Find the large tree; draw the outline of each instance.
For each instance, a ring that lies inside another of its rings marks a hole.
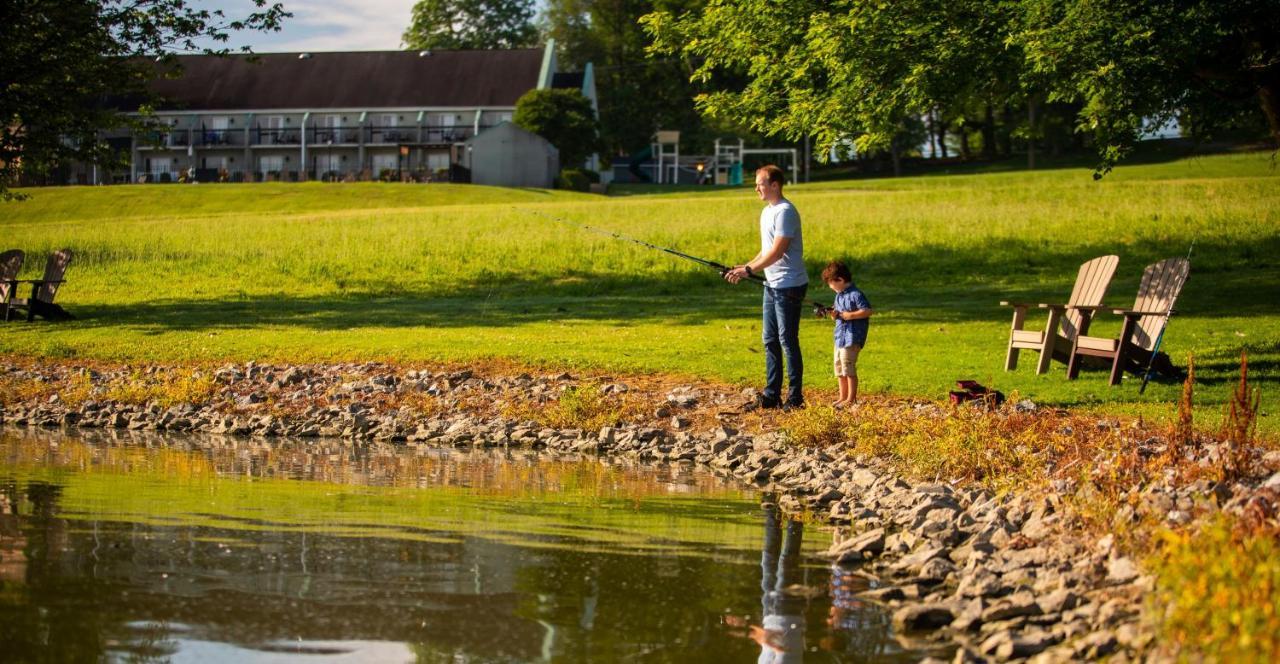
[[[1101,153],[1103,171],[1125,156],[1148,127],[1182,115],[1190,128],[1206,128],[1234,120],[1242,100],[1251,100],[1265,118],[1273,140],[1280,144],[1280,0],[1021,0],[1021,20],[1010,41],[1026,50],[1028,76],[1042,80],[1050,89],[1050,99],[1081,103],[1079,129],[1093,135]]]
[[[598,129],[599,125],[589,100],[576,90],[551,89],[547,90],[532,90],[524,94],[517,102],[513,120],[519,126],[542,136],[558,149],[561,168],[580,168],[585,160],[599,149]]]
[[[861,152],[890,149],[906,117],[978,108],[979,116],[960,115],[963,124],[981,127],[984,152],[994,156],[999,142],[1023,137],[1031,150],[1044,129],[1044,110],[1078,109],[1077,130],[1090,136],[1099,152],[1099,174],[1124,155],[1141,136],[1145,122],[1193,112],[1201,126],[1212,125],[1214,117],[1239,108],[1221,101],[1255,95],[1278,138],[1277,109],[1280,99],[1280,3],[1275,0],[1009,0],[991,2],[972,0],[789,0],[710,0],[702,12],[655,12],[642,19],[654,39],[655,58],[679,56],[699,63],[692,78],[710,84],[725,71],[747,76],[745,86],[716,86],[698,98],[699,109],[711,116],[749,118],[755,130],[796,139],[808,133],[817,137],[820,153],[850,137]],[[1011,108],[1027,113],[1025,123],[1011,120]],[[1005,118],[1003,135],[997,133],[998,116]]]
[[[0,198],[13,198],[8,188],[21,171],[40,176],[71,160],[110,165],[119,158],[101,138],[101,131],[146,121],[119,113],[108,101],[130,97],[147,102],[146,83],[161,72],[174,51],[226,54],[231,32],[242,30],[278,30],[282,20],[289,15],[280,4],[267,4],[266,0],[253,0],[258,10],[242,17],[229,17],[219,10],[200,9],[185,0],[8,0],[0,5],[0,147]]]
[[[527,47],[535,45],[538,39],[538,32],[532,21],[534,15],[533,0],[419,0],[412,9],[412,23],[402,36],[407,49],[494,49]]]
[[[611,153],[633,152],[649,145],[656,129],[675,129],[683,131],[682,143],[695,146],[705,142],[711,133],[693,105],[693,98],[699,88],[689,81],[693,69],[680,57],[648,59],[644,56],[650,41],[639,22],[642,16],[654,11],[685,12],[700,10],[705,0],[548,0],[542,19],[544,34],[556,40],[563,66],[581,68],[589,62],[593,65],[597,89],[603,141]]]

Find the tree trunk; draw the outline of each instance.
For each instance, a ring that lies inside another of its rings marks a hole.
[[[1280,149],[1280,76],[1277,79],[1260,86],[1258,92],[1259,99],[1262,110],[1268,122],[1271,133],[1272,142],[1274,148]]]
[[[1013,152],[1013,114],[1010,106],[1006,103],[1003,107],[1001,116],[1002,122],[1002,130],[998,134],[1000,143],[999,145],[1001,157],[1011,157]]]
[[[961,156],[964,161],[970,161],[971,153],[969,139],[969,132],[967,126],[962,125],[959,130]]]
[[[946,141],[948,127],[948,123],[942,119],[941,114],[940,114],[938,119],[937,128],[937,138],[939,146],[939,151],[942,159],[948,159],[948,149]]]
[[[936,122],[935,118],[936,112],[931,109],[927,115],[927,128],[931,150],[930,158],[934,159],[938,159],[938,146],[936,130]]]
[[[983,158],[990,160],[994,159],[996,145],[994,113],[991,104],[986,103],[984,113],[984,121],[982,129],[983,143]]]
[[[1028,98],[1028,121],[1029,125],[1027,142],[1028,169],[1035,170],[1036,145],[1037,131],[1037,101],[1033,98]]]
[[[901,156],[899,146],[899,139],[895,136],[891,143],[891,156],[893,172],[894,177],[901,177]]]

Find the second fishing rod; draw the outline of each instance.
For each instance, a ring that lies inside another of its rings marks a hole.
[[[553,221],[617,240],[629,242],[654,250],[663,252],[704,266],[715,270],[723,277],[734,268],[725,264],[691,255],[668,247],[659,246],[619,232],[600,228],[531,210],[516,207],[515,209]],[[780,292],[770,287],[762,275],[749,272],[747,281],[768,290],[772,290],[776,294],[811,306],[816,316],[825,317],[832,308],[814,300],[809,300]]]

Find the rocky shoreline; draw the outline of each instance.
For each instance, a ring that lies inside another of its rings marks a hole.
[[[782,432],[744,433],[742,421],[750,405],[746,394],[712,386],[679,385],[643,395],[652,404],[645,422],[587,430],[551,427],[503,415],[505,403],[549,404],[581,381],[571,375],[483,375],[477,371],[407,369],[378,363],[270,367],[250,363],[197,370],[194,376],[213,397],[204,403],[129,403],[107,387],[156,378],[165,368],[96,367],[60,365],[0,365],[0,378],[29,388],[0,404],[0,419],[6,427],[75,427],[210,433],[239,436],[328,437],[429,446],[529,448],[655,461],[699,463],[779,495],[779,507],[791,514],[802,514],[840,527],[843,535],[826,555],[875,577],[879,586],[862,597],[887,607],[900,638],[928,646],[955,643],[955,662],[1024,660],[1050,662],[1106,658],[1116,661],[1161,659],[1150,620],[1143,617],[1155,581],[1118,550],[1111,536],[1092,537],[1067,528],[1066,486],[1040,495],[994,495],[985,489],[940,482],[908,482],[877,459],[852,457],[840,445],[806,448],[790,443]],[[1168,487],[1152,493],[1152,509],[1164,509],[1173,523],[1208,510],[1241,511],[1262,491],[1280,488],[1280,473],[1257,485]],[[592,378],[602,394],[638,393],[639,387]]]

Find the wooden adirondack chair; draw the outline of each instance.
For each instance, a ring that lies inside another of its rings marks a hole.
[[[1108,384],[1113,386],[1121,382],[1121,374],[1127,363],[1135,363],[1140,371],[1149,361],[1161,329],[1189,274],[1190,262],[1184,258],[1170,258],[1146,267],[1133,308],[1129,310],[1111,309],[1112,313],[1123,316],[1124,322],[1118,339],[1086,336],[1082,334],[1076,337],[1068,367],[1068,379],[1075,379],[1078,375],[1081,356],[1094,356],[1113,360]]]
[[[1076,337],[1087,332],[1093,313],[1091,308],[1101,305],[1119,260],[1114,254],[1091,259],[1081,266],[1071,295],[1066,304],[1051,304],[1041,303],[1036,306],[1050,310],[1044,331],[1024,330],[1024,324],[1027,312],[1032,304],[1002,301],[1001,306],[1012,306],[1014,310],[1005,366],[1006,372],[1016,369],[1020,349],[1037,350],[1041,353],[1036,368],[1036,374],[1046,373],[1053,358],[1066,362]]]
[[[20,250],[8,250],[0,254],[0,307],[4,310],[5,320],[8,320],[9,305],[15,294],[17,286],[16,280],[24,261],[24,253]]]
[[[71,320],[75,317],[53,302],[60,286],[64,281],[65,272],[72,258],[72,250],[64,249],[52,253],[47,262],[43,278],[35,280],[15,280],[11,283],[32,283],[31,297],[25,298],[13,298],[6,309],[6,320],[9,320],[13,311],[19,309],[25,309],[27,313],[26,319],[31,322],[37,315],[49,320]]]

